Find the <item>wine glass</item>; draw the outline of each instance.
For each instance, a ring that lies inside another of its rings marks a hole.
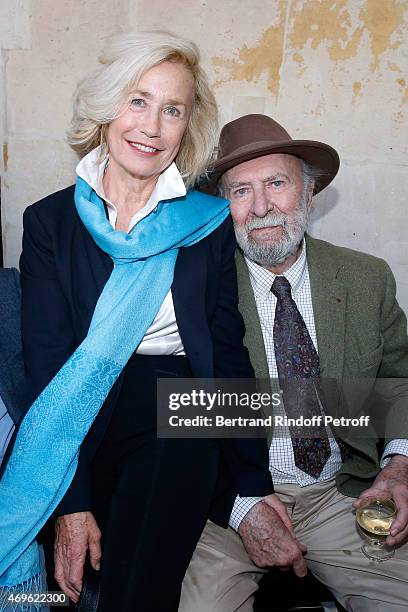
[[[396,514],[396,508],[392,499],[386,498],[371,498],[366,500],[358,509],[356,513],[356,518],[360,533],[365,540],[361,549],[365,556],[370,559],[379,562],[389,559],[394,556],[394,550],[385,546],[385,541],[390,532],[391,526]]]

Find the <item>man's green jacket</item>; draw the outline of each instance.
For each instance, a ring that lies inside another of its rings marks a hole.
[[[352,452],[352,459],[345,462],[336,477],[337,487],[343,494],[356,497],[368,487],[379,471],[378,437],[384,437],[386,442],[393,438],[408,438],[408,349],[407,320],[396,300],[395,280],[389,266],[381,259],[306,236],[306,248],[323,388],[327,386],[331,412],[348,417],[370,414],[370,425],[357,435],[355,428],[334,428],[337,436],[347,442]],[[245,340],[257,378],[270,378],[258,314],[246,264],[241,253],[237,251],[237,266],[240,307],[246,326]],[[337,390],[333,395],[333,381],[337,381]],[[376,427],[383,421],[384,429]],[[375,414],[374,404],[378,407]]]

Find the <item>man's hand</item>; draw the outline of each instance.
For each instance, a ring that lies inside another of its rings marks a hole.
[[[274,567],[287,568],[292,567],[297,577],[304,577],[308,571],[302,554],[306,552],[306,547],[295,538],[292,525],[284,505],[276,495],[270,495],[262,501],[257,503],[245,516],[240,525],[238,531],[243,541],[246,551],[253,562],[259,567]]]
[[[388,464],[380,472],[371,487],[362,493],[358,499],[353,504],[354,509],[358,509],[364,500],[375,497],[392,498],[397,508],[397,515],[392,525],[390,534],[385,541],[386,545],[390,547],[394,547],[400,545],[408,539],[408,457],[400,455],[394,455]]]
[[[284,504],[276,494],[271,494],[264,497],[263,501],[269,506],[274,509],[285,526],[291,533],[295,537],[292,523],[288,515],[286,507]]]
[[[83,568],[88,547],[89,549],[91,565],[96,570],[100,569],[101,549],[100,543],[101,533],[92,514],[88,511],[69,514],[59,517],[56,522],[56,528],[54,549],[55,567],[55,578],[63,592],[71,598],[74,602],[78,602],[83,580]]]

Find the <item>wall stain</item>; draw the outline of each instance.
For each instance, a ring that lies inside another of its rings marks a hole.
[[[7,172],[8,167],[9,155],[8,144],[6,140],[3,145],[3,163],[4,171]]]
[[[298,65],[299,69],[297,72],[297,78],[301,77],[305,71],[306,70],[306,66],[304,62],[304,59],[300,53],[296,52],[292,55],[292,60],[296,62]]]
[[[322,42],[326,42],[330,59],[336,61],[349,59],[356,55],[363,32],[363,27],[358,27],[353,32],[350,14],[346,8],[350,0],[309,0],[301,5],[297,4],[292,7],[290,19],[291,29],[289,36],[289,42],[292,48],[299,49],[304,48],[310,40],[311,49],[315,50]]]
[[[218,79],[213,85],[213,87],[218,87],[222,84],[231,80],[241,81],[244,80],[250,82],[257,79],[265,72],[268,77],[267,85],[269,90],[276,95],[278,94],[280,82],[280,69],[282,64],[283,58],[284,29],[281,24],[275,26],[271,26],[264,31],[258,44],[253,47],[249,47],[245,44],[238,52],[238,59],[227,59],[217,56],[212,57],[212,62],[217,73],[222,69],[226,69],[227,73],[227,77]],[[286,5],[286,0],[280,0],[279,4],[281,16]]]
[[[369,82],[385,83],[386,79],[386,69],[397,73],[396,77],[404,72],[397,63],[388,62],[384,70],[380,70],[380,62],[385,52],[399,48],[403,41],[403,29],[408,0],[359,0],[358,5],[351,0],[293,0],[287,18],[288,25],[285,39],[285,16],[289,6],[287,0],[276,0],[280,13],[280,21],[268,27],[261,33],[257,43],[252,48],[246,45],[236,50],[233,57],[213,56],[212,61],[217,80],[212,85],[216,88],[231,81],[239,81],[255,82],[264,74],[267,78],[267,87],[275,96],[279,96],[280,76],[283,62],[293,62],[296,67],[296,78],[301,79],[308,67],[308,56],[313,57],[313,52],[322,46],[332,63],[338,64],[357,57],[365,63],[367,73],[371,72],[371,77],[363,82],[357,81],[350,83],[353,106]],[[400,79],[396,82],[400,87],[400,104],[408,104],[408,88]],[[320,100],[312,113],[318,118],[324,111],[324,100]],[[308,91],[312,91],[310,85],[303,82],[303,87]],[[367,51],[371,52],[372,60],[366,59]]]
[[[391,43],[391,37],[398,27],[403,24],[405,7],[401,4],[399,0],[366,0],[365,4],[360,11],[359,18],[370,33],[371,37],[371,49],[374,56],[374,61],[371,67],[374,70],[379,68],[379,59],[382,53],[389,48],[394,49],[398,48],[401,44],[401,39]]]
[[[361,82],[354,82],[353,85],[353,96],[352,103],[354,104],[355,101],[357,97],[360,93],[362,88],[362,86]]]
[[[357,95],[360,93],[362,85],[361,86],[361,82],[354,82],[353,87],[353,92],[356,96]]]
[[[388,66],[390,70],[401,73],[402,72],[401,67],[394,63],[389,63]]]
[[[314,110],[311,111],[311,115],[316,116],[314,117],[319,117],[323,115],[325,111],[325,101],[320,99]]]
[[[401,78],[396,81],[398,85],[400,85],[404,90],[404,94],[402,100],[403,103],[408,103],[408,88],[405,79]]]
[[[289,14],[286,47],[284,50],[284,15],[288,5],[287,0],[279,0],[281,23],[266,28],[262,33],[258,43],[252,47],[245,45],[237,50],[237,57],[229,58],[214,56],[212,60],[217,79],[212,86],[217,87],[230,81],[254,81],[266,72],[268,78],[267,85],[271,92],[278,96],[280,83],[280,74],[285,52],[292,51],[291,58],[298,66],[298,77],[302,76],[308,66],[303,54],[308,46],[314,51],[323,44],[332,63],[352,59],[357,56],[360,46],[371,50],[373,60],[368,69],[382,82],[385,75],[379,74],[380,58],[387,50],[398,48],[402,42],[402,27],[399,33],[398,28],[404,24],[404,12],[408,5],[407,0],[360,0],[357,19],[347,10],[354,5],[350,0],[293,0]],[[362,83],[353,85],[353,101],[361,93]],[[401,73],[401,69],[396,63],[388,63],[389,69]]]
[[[364,32],[368,31],[370,38],[370,45],[374,60],[370,70],[378,70],[380,56],[388,49],[394,49],[399,47],[402,41],[398,40],[391,44],[391,37],[404,20],[404,6],[397,0],[366,0],[359,12],[360,26],[354,27],[348,10],[349,0],[309,0],[299,7],[297,4],[293,9],[293,14],[290,19],[292,27],[289,39],[293,48],[303,48],[309,40],[312,49],[316,49],[322,42],[326,42],[330,59],[336,61],[350,59],[356,56]]]

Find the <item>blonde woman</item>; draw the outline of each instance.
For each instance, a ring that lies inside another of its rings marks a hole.
[[[61,588],[75,602],[80,597],[86,553],[93,567],[100,571],[99,611],[177,611],[182,578],[207,517],[226,526],[235,495],[266,495],[272,491],[264,441],[172,440],[156,438],[156,379],[162,377],[251,377],[253,373],[246,349],[242,346],[243,324],[237,309],[233,232],[227,202],[191,189],[209,161],[217,134],[217,111],[195,44],[165,32],[149,32],[118,36],[109,42],[101,58],[101,66],[78,85],[69,142],[82,158],[77,167],[77,184],[48,197],[25,210],[22,267],[24,357],[34,398],[38,396],[21,427],[14,452],[0,487],[0,497],[9,496],[9,511],[20,516],[18,529],[10,528],[0,550],[0,577],[16,575],[17,556],[31,560],[31,574],[35,570],[36,548],[32,540],[50,515],[56,515],[55,576]],[[11,493],[23,481],[30,481],[29,504],[22,509]]]

